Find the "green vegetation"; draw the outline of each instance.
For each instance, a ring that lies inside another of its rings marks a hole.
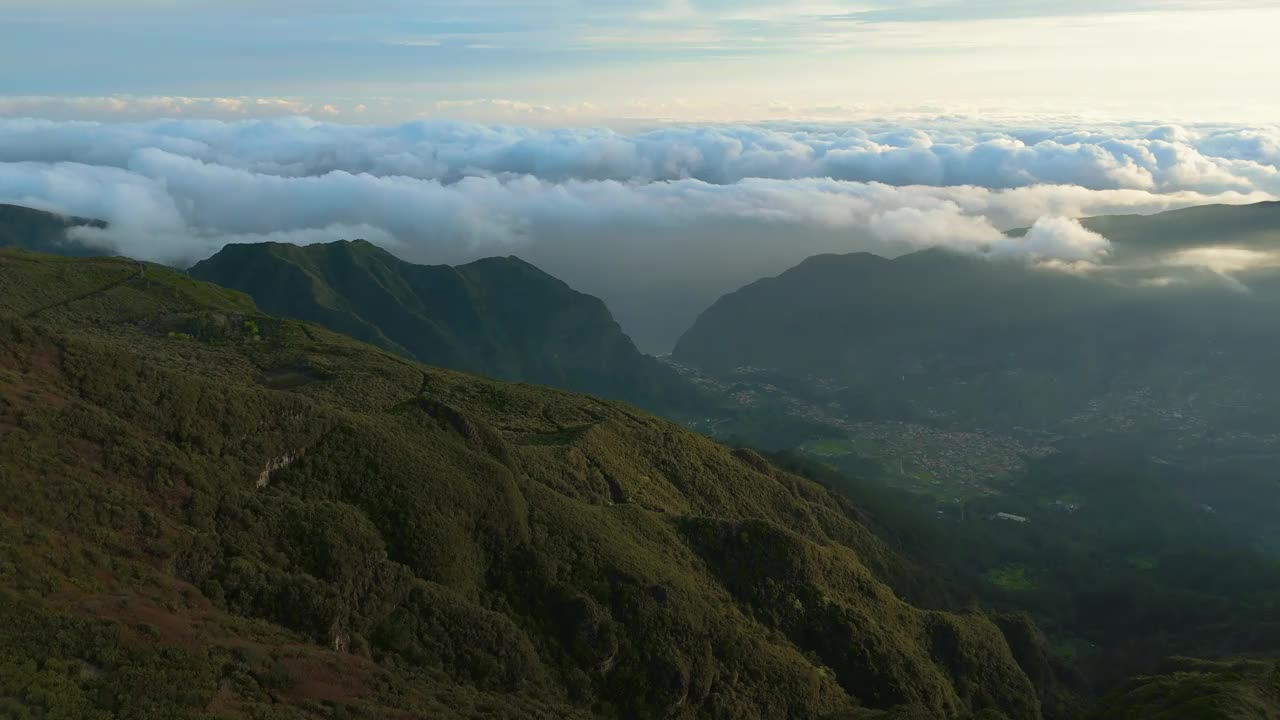
[[[888,488],[875,479],[851,479],[802,454],[785,453],[769,456],[778,466],[818,481],[856,500],[876,534],[909,558],[917,559],[923,570],[895,584],[912,602],[932,607],[959,607],[975,604],[996,610],[1029,614],[1048,635],[1048,654],[1074,665],[1084,676],[1068,685],[1075,695],[1104,694],[1134,676],[1155,673],[1163,659],[1172,655],[1280,657],[1280,561],[1258,550],[1246,529],[1204,508],[1177,488],[1195,483],[1180,480],[1167,465],[1089,447],[1036,460],[1000,494],[957,504]],[[1088,501],[1074,509],[1043,504],[1042,498],[1052,492]],[[1030,517],[1026,524],[991,519],[999,511]],[[911,584],[917,576],[933,582]]]
[[[991,583],[1002,590],[1013,592],[1023,592],[1035,589],[1035,584],[1028,575],[1028,568],[1018,565],[1007,565],[990,570],[986,575]]]
[[[1280,667],[1271,662],[1246,661],[1214,662],[1177,658],[1166,663],[1159,675],[1140,678],[1132,681],[1106,699],[1095,716],[1094,720],[1237,720],[1245,718],[1253,720],[1275,720],[1280,717]]]
[[[1128,561],[1137,571],[1148,572],[1158,569],[1159,565],[1159,560],[1155,558],[1146,556],[1130,556]]]
[[[1150,217],[1096,218],[1085,223],[1113,241],[1115,270],[1081,275],[929,250],[891,260],[870,255],[822,256],[721,298],[682,339],[673,356],[678,366],[710,387],[731,388],[740,405],[698,426],[773,451],[785,448],[752,428],[753,412],[795,421],[772,434],[800,438],[772,461],[842,492],[860,507],[879,536],[922,566],[935,583],[897,585],[916,604],[953,609],[970,603],[993,610],[1029,614],[1047,635],[1051,655],[1080,669],[1080,683],[1068,684],[1073,697],[1104,696],[1133,676],[1154,677],[1118,717],[1145,717],[1142,704],[1167,690],[1185,692],[1223,679],[1155,675],[1169,655],[1280,658],[1280,528],[1274,520],[1280,494],[1273,469],[1280,456],[1280,311],[1280,273],[1259,267],[1234,275],[1250,292],[1204,269],[1171,267],[1168,252],[1223,244],[1271,252],[1280,233],[1280,203],[1236,208],[1196,208]],[[856,440],[849,453],[830,453],[832,436]],[[1229,703],[1221,717],[1266,717]],[[1000,512],[1028,518],[1028,523],[994,520]],[[1256,688],[1258,683],[1229,681],[1231,688]],[[1143,282],[1155,271],[1169,282]]]
[[[853,717],[1040,718],[1052,672],[1039,665],[1035,627],[992,614],[921,609],[900,598],[931,582],[911,561],[879,539],[858,509],[814,482],[780,471],[755,452],[731,450],[621,404],[535,386],[511,385],[426,367],[307,324],[262,315],[247,297],[170,271],[119,260],[79,260],[0,251],[0,646],[0,706],[5,714],[43,718],[723,717],[728,718]]]
[[[1249,297],[1198,282],[1179,289],[1138,288],[1125,277],[1081,278],[926,252],[891,261],[865,256],[819,258],[721,301],[680,352],[714,374],[677,366],[689,383],[636,352],[601,305],[511,257],[455,268],[414,267],[360,242],[300,248],[272,245],[229,248],[198,270],[253,293],[264,307],[367,340],[264,314],[249,296],[139,262],[0,252],[0,718],[119,718],[647,717],[1031,720],[1280,718],[1280,676],[1269,658],[1280,657],[1280,532],[1274,524],[1276,423],[1274,284],[1257,275]],[[668,410],[706,432],[781,453],[733,450],[615,402],[422,367],[413,358],[632,400]],[[1090,220],[1119,243],[1118,258],[1188,246],[1196,237],[1161,219]],[[45,223],[55,252],[76,221],[0,208],[0,216]],[[1250,207],[1249,239],[1268,243],[1270,206]],[[1225,209],[1179,214],[1188,227]]]
[[[243,291],[268,313],[309,321],[425,363],[515,381],[539,383],[629,401],[649,408],[672,411],[697,405],[694,390],[655,359],[642,355],[614,320],[601,300],[581,293],[515,257],[491,258],[457,267],[417,265],[405,262],[365,241],[343,242],[302,247],[276,243],[231,245],[190,269],[191,276]]]

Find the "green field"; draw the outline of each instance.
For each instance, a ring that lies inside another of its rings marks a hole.
[[[1138,570],[1145,572],[1150,572],[1158,569],[1160,564],[1158,559],[1146,556],[1133,556],[1126,559],[1128,563]]]
[[[1004,590],[1012,592],[1027,592],[1035,589],[1036,585],[1028,575],[1027,567],[1016,564],[1012,564],[990,570],[987,574],[988,580],[994,585]]]

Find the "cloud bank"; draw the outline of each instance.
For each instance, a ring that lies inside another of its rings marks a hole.
[[[630,134],[603,129],[548,130],[429,121],[390,126],[351,126],[290,117],[238,122],[183,120],[107,124],[23,119],[0,119],[0,161],[74,162],[123,167],[134,152],[153,148],[209,163],[271,175],[291,177],[317,175],[333,171],[455,182],[464,177],[527,175],[554,182],[604,180],[649,182],[692,179],[714,184],[730,184],[749,178],[788,180],[817,178],[896,185],[977,186],[999,190],[1047,184],[1072,185],[1097,190],[1129,189],[1156,192],[1280,192],[1280,126],[1192,128],[1136,124],[1099,128],[1025,128],[1003,132],[941,118],[917,128],[870,121],[857,127],[808,125],[671,127]],[[242,100],[209,101],[244,104]]]
[[[176,120],[114,124],[37,120],[0,120],[0,201],[109,220],[111,227],[91,238],[124,254],[181,265],[206,257],[228,242],[274,241],[305,243],[364,236],[415,262],[458,262],[494,254],[519,254],[580,289],[603,297],[645,348],[662,351],[717,296],[764,275],[775,274],[814,253],[872,250],[892,255],[932,244],[1079,269],[1106,256],[1107,242],[1071,218],[1124,212],[1146,213],[1211,202],[1239,203],[1270,199],[1280,192],[1280,129],[1123,126],[996,131],[945,120],[921,127],[827,126],[676,127],[626,134],[605,130],[546,131],[440,122],[358,127],[291,118],[251,121]],[[1030,226],[1027,236],[1011,240],[1001,230]]]

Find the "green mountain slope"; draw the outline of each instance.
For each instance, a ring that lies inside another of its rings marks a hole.
[[[1086,276],[929,250],[890,260],[870,255],[817,256],[777,277],[761,280],[721,299],[683,336],[672,357],[722,376],[741,366],[775,370],[793,378],[818,377],[834,380],[842,407],[854,417],[953,423],[960,426],[1010,429],[1020,427],[1072,433],[1086,429],[1165,430],[1279,427],[1280,416],[1268,410],[1280,396],[1272,369],[1280,358],[1280,300],[1274,272],[1264,269],[1240,276],[1250,291],[1206,270],[1193,281],[1154,286],[1105,272]]]
[[[1084,274],[928,250],[890,260],[867,254],[814,257],[778,277],[761,280],[719,300],[680,341],[674,359],[703,371],[694,378],[728,399],[720,416],[709,415],[697,426],[727,438],[736,434],[770,449],[790,447],[830,461],[851,475],[872,477],[952,507],[963,498],[994,496],[997,510],[1017,514],[1104,507],[1112,500],[1100,486],[1081,493],[1045,487],[1038,497],[1028,497],[1034,458],[1061,452],[1110,457],[1120,449],[1155,480],[1137,501],[1177,498],[1191,516],[1204,515],[1238,531],[1266,555],[1280,553],[1280,536],[1273,518],[1280,489],[1271,470],[1280,459],[1280,386],[1274,369],[1280,362],[1280,204],[1197,208],[1147,217],[1095,218],[1085,223],[1108,234],[1116,247],[1108,266]],[[1179,265],[1178,253],[1195,249],[1207,261],[1241,262],[1220,272]],[[1105,531],[1121,535],[1134,529],[1131,522],[1115,516]]]
[[[1027,629],[975,611],[958,614],[923,610],[903,602],[886,583],[909,586],[916,570],[869,531],[854,508],[810,481],[784,473],[749,451],[734,451],[621,404],[541,387],[513,385],[426,367],[305,323],[264,316],[247,296],[163,268],[110,259],[80,260],[3,250],[0,259],[0,643],[0,714],[45,718],[634,717],[792,718],[797,717],[1042,717]]]
[[[515,257],[486,259],[458,267],[409,264],[363,240],[301,247],[284,244],[232,245],[190,269],[192,276],[249,293],[266,312],[306,320],[427,363],[512,380],[551,385],[662,408],[688,403],[691,390],[675,374],[637,350],[599,299],[575,291],[560,281]]]
[[[1136,679],[1106,699],[1095,716],[1095,720],[1274,720],[1280,717],[1280,667],[1274,663],[1254,661],[1212,662],[1184,659],[1175,659],[1167,663],[1162,674]]]
[[[101,250],[93,248],[83,242],[68,237],[68,230],[75,227],[105,228],[106,224],[101,221],[72,217],[66,217],[22,206],[0,204],[0,247],[18,247],[33,251],[84,257],[102,254]]]

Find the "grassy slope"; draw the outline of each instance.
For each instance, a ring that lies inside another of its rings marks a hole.
[[[6,251],[0,253],[0,642],[0,713],[34,717],[811,717],[915,706],[928,716],[959,717],[990,708],[1015,719],[1040,717],[1036,692],[997,624],[979,613],[948,614],[912,608],[880,581],[905,565],[860,523],[854,510],[815,484],[619,404],[534,386],[509,385],[422,366],[315,327],[261,315],[248,298],[165,269],[118,260],[77,260]]]

